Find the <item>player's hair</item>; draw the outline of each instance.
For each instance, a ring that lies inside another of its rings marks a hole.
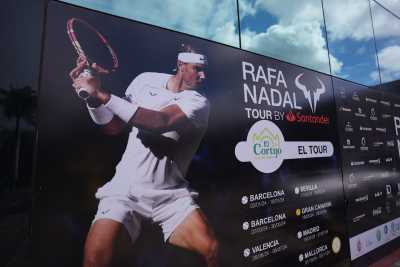
[[[180,48],[179,52],[194,53],[199,53],[198,49],[189,44],[183,44],[185,43],[181,44],[181,48]]]

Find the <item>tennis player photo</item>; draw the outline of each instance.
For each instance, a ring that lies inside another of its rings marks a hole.
[[[207,128],[210,105],[208,100],[197,91],[205,79],[206,57],[189,45],[184,44],[177,56],[176,73],[172,74],[146,72],[135,77],[128,87],[123,97],[112,94],[103,88],[97,75],[87,75],[83,72],[88,63],[84,57],[78,58],[77,65],[70,73],[74,88],[78,94],[84,87],[88,95],[86,101],[89,115],[96,124],[103,128],[105,133],[117,134],[125,127],[131,128],[126,149],[116,168],[115,176],[96,192],[96,198],[100,200],[98,210],[86,240],[84,258],[84,266],[112,266],[113,247],[122,234],[128,234],[131,242],[135,242],[140,232],[141,224],[148,220],[158,224],[162,229],[165,242],[199,253],[203,257],[208,267],[218,267],[217,261],[218,243],[204,215],[196,204],[194,198],[198,194],[190,190],[185,176],[191,160]],[[103,68],[92,62],[92,69],[98,73],[104,72]]]

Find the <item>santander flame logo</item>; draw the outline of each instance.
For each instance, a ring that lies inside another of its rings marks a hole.
[[[316,111],[317,104],[320,99],[320,96],[326,92],[326,89],[324,83],[318,78],[320,77],[316,77],[319,83],[320,83],[320,87],[315,89],[317,90],[316,91],[312,91],[308,89],[305,85],[300,82],[300,78],[304,75],[304,73],[300,73],[295,79],[295,83],[296,87],[302,91],[305,97],[308,101],[312,111],[312,113],[315,113]]]
[[[290,113],[289,111],[286,115],[286,119],[290,122],[292,122],[296,121],[296,117],[291,110]]]

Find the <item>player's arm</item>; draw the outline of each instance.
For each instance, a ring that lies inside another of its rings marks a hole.
[[[118,120],[120,123],[125,122],[135,127],[157,133],[161,133],[171,131],[176,131],[180,132],[185,131],[189,131],[195,128],[195,126],[181,109],[178,105],[174,104],[166,107],[159,111],[144,108],[137,105],[126,100],[103,91],[98,94],[99,99],[105,107],[113,113],[115,118],[119,118],[119,120],[113,119],[110,123],[118,125]],[[107,127],[112,128],[112,124],[105,126]]]
[[[113,115],[108,109],[106,109],[104,105],[96,99],[89,98],[87,102],[87,107],[90,115],[92,119],[96,124],[100,125],[103,132],[108,135],[118,135],[126,128],[127,124],[118,117]]]

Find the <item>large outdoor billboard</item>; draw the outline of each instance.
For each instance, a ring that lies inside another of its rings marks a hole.
[[[56,2],[50,2],[48,6],[39,105],[39,133],[36,184],[42,190],[36,205],[35,236],[39,242],[37,256],[43,266],[76,266],[91,260],[116,261],[123,266],[338,266],[348,265],[348,241],[345,224],[345,208],[336,124],[336,113],[332,83],[329,76],[234,48],[182,34]],[[86,89],[86,94],[76,95]]]
[[[399,114],[400,102],[398,97],[338,79],[333,79],[338,115],[338,123],[345,195],[347,202],[347,223],[350,246],[350,256],[354,266],[367,266],[388,254],[400,244],[396,239],[400,236],[399,208],[400,202],[398,128],[400,124]]]

